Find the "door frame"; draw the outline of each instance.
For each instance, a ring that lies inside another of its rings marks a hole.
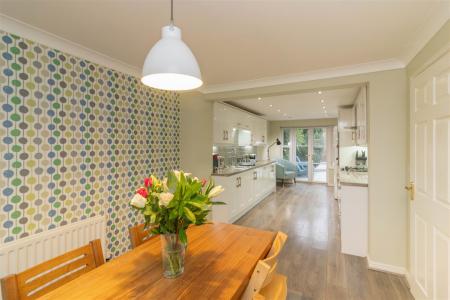
[[[412,73],[408,79],[409,87],[409,100],[408,98],[409,108],[409,165],[408,163],[409,171],[409,182],[413,182],[413,199],[411,202],[408,197],[408,255],[409,256],[408,260],[409,268],[406,273],[406,278],[412,294],[417,300],[422,296],[423,290],[415,282],[414,273],[416,273],[415,256],[414,246],[415,241],[413,237],[415,227],[413,215],[416,204],[414,186],[416,184],[415,159],[414,161],[415,153],[415,131],[414,90],[414,86],[417,78],[425,72],[443,57],[450,52],[449,43],[438,51],[419,68],[413,73]]]
[[[329,151],[332,149],[329,149],[327,141],[328,141],[328,132],[327,128],[334,126],[300,126],[298,127],[286,127],[282,128],[281,138],[283,139],[283,130],[289,129],[289,144],[290,142],[289,151],[289,161],[296,164],[296,148],[297,144],[296,137],[296,129],[308,129],[308,180],[301,180],[301,182],[323,184],[328,184],[328,177]],[[327,165],[325,177],[325,181],[315,181],[313,175],[313,146],[314,148],[313,140],[313,136],[314,128],[323,128],[325,133],[325,145],[327,161]]]

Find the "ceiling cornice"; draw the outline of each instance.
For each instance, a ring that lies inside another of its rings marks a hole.
[[[90,61],[106,67],[140,78],[141,76],[141,70],[131,65],[81,45],[31,25],[6,15],[0,13],[0,29],[5,31],[42,44],[49,47],[53,48]]]
[[[405,63],[395,59],[390,60],[385,60],[347,66],[317,70],[308,72],[279,76],[269,77],[246,81],[222,84],[208,85],[199,89],[203,94],[208,94],[233,91],[272,86],[309,81],[325,79],[362,74],[390,70],[405,68]]]

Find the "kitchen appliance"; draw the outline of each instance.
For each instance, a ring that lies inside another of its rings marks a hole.
[[[213,171],[215,172],[224,168],[225,166],[224,157],[217,154],[213,154]]]

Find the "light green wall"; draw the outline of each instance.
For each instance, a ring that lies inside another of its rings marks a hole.
[[[180,95],[181,118],[181,140],[180,163],[181,169],[191,173],[200,178],[209,178],[212,170],[212,122],[212,102],[204,100],[204,96],[198,92],[192,92],[188,93],[184,93]]]

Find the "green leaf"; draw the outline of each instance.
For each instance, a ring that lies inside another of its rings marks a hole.
[[[187,244],[187,238],[186,233],[184,229],[185,228],[180,228],[179,232],[179,236],[180,240],[183,244]]]
[[[188,204],[198,208],[203,209],[205,206],[205,204],[201,202],[190,201],[186,201],[186,204]]]
[[[178,180],[173,171],[170,171],[168,174],[168,178],[167,185],[169,189],[170,192],[174,193],[176,191],[178,184]]]
[[[213,201],[215,202],[211,201],[211,204],[214,205],[226,205],[227,203],[219,201]]]
[[[195,216],[189,208],[185,207],[184,206],[184,211],[187,218],[193,223],[197,222],[196,221],[196,217]]]

